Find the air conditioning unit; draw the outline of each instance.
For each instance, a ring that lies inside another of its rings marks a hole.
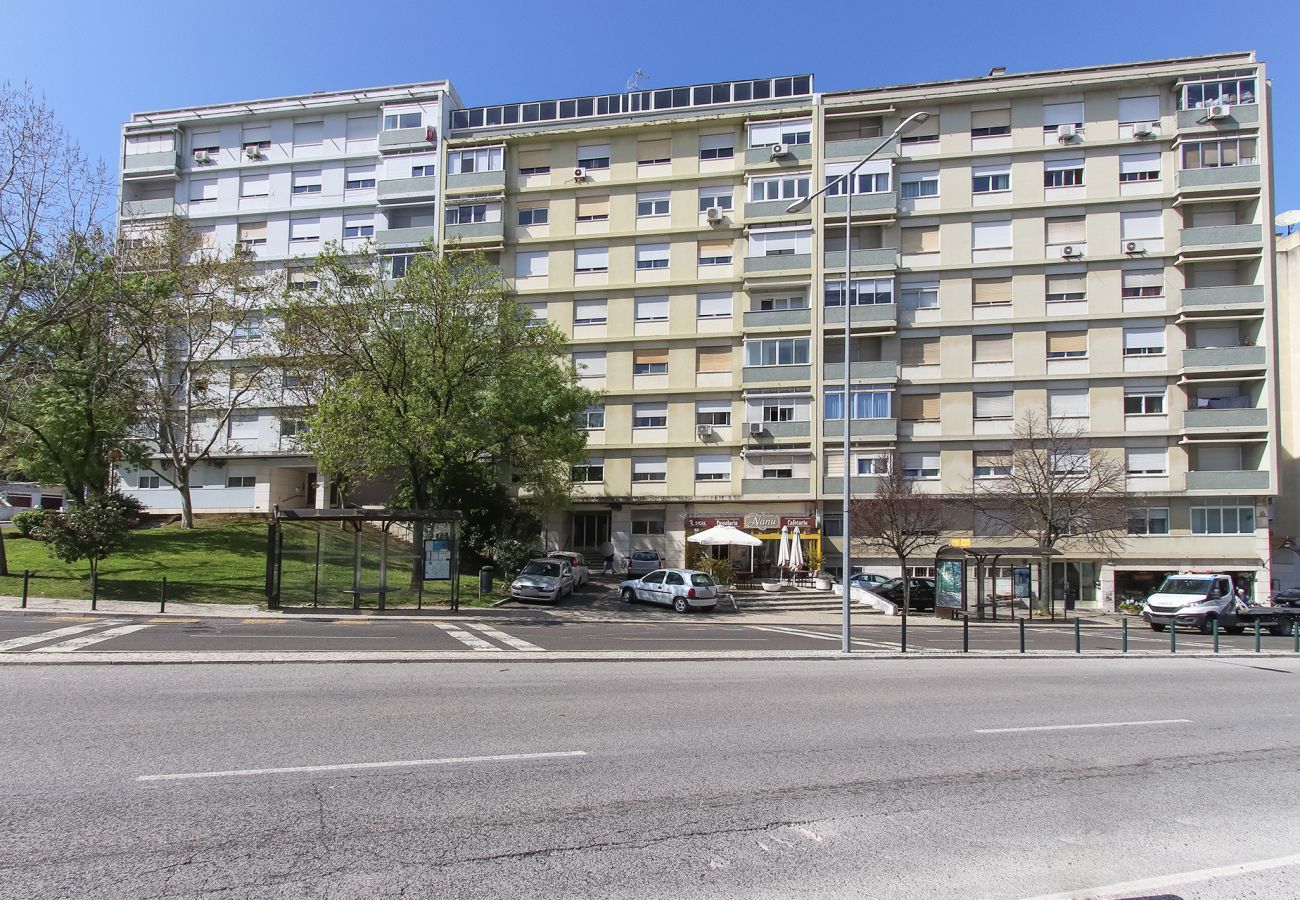
[[[575,181],[581,182],[587,180],[588,176],[586,169],[582,167],[576,167],[573,171],[573,177]]]
[[[262,153],[259,147],[255,144],[251,144],[245,147],[245,154],[248,159],[255,160],[262,158]]]
[[[1078,130],[1075,124],[1071,123],[1057,125],[1056,133],[1058,140],[1062,142],[1070,142],[1078,136]]]
[[[1061,250],[1061,257],[1067,259],[1074,258],[1082,255],[1077,248],[1071,245],[1066,245]]]
[[[207,164],[213,161],[209,152],[205,150],[197,150],[194,154],[194,161],[198,164]]]
[[[714,435],[714,426],[711,424],[698,424],[696,430],[697,437],[706,438]]]
[[[1134,136],[1138,138],[1147,138],[1155,136],[1158,132],[1158,123],[1150,122],[1138,124],[1134,126]]]
[[[1225,119],[1230,117],[1233,108],[1227,104],[1213,104],[1207,108],[1205,119],[1212,120]]]
[[[1134,241],[1129,241],[1125,243],[1124,250],[1125,254],[1135,254],[1145,252],[1138,242]]]
[[[724,210],[720,207],[713,206],[707,208],[705,212],[707,221],[711,223],[718,223],[723,220]]]
[[[788,145],[781,143],[775,143],[770,146],[770,154],[773,159],[785,157],[789,155],[790,151]]]
[[[763,435],[765,428],[764,423],[759,422],[749,423],[749,435],[754,437]]]

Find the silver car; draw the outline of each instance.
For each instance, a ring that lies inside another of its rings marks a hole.
[[[632,553],[627,562],[627,573],[629,577],[646,575],[662,567],[665,561],[663,556],[655,550],[637,550]]]
[[[620,584],[620,595],[625,602],[647,601],[672,606],[675,611],[686,614],[692,608],[709,610],[715,608],[719,591],[716,584],[707,573],[688,569],[658,569],[640,578],[626,580]]]
[[[538,600],[557,603],[564,597],[572,594],[574,587],[574,581],[570,565],[566,560],[555,558],[533,559],[525,565],[519,576],[514,579],[510,586],[510,595],[513,599],[524,600]]]

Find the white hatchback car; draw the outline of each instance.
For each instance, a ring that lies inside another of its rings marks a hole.
[[[693,608],[709,610],[716,606],[719,591],[713,579],[705,572],[686,569],[658,569],[639,578],[626,580],[620,584],[620,597],[627,602],[646,601],[672,606],[675,611],[683,614]]]
[[[574,582],[569,563],[564,559],[549,558],[532,560],[526,564],[520,574],[510,584],[510,598],[521,600],[539,600],[557,603],[564,597],[573,594]]]
[[[547,558],[563,559],[570,564],[575,587],[581,587],[589,582],[589,569],[582,554],[572,551],[554,551],[547,554]]]

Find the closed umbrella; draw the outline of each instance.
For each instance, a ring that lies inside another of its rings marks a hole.
[[[777,565],[778,569],[783,569],[788,567],[790,563],[790,550],[788,530],[787,526],[782,526],[780,533],[780,539],[778,553]]]
[[[789,553],[789,565],[792,570],[801,570],[804,564],[804,559],[801,544],[800,529],[797,525],[794,530]]]

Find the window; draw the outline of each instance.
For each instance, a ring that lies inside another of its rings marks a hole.
[[[1258,162],[1256,153],[1257,139],[1253,137],[1244,137],[1186,143],[1182,147],[1182,166],[1184,170],[1208,168],[1229,167],[1241,165],[1254,165]]]
[[[1053,246],[1073,246],[1079,249],[1086,241],[1086,216],[1058,216],[1045,219],[1045,228],[1046,244]]]
[[[805,404],[793,398],[782,398],[774,397],[769,399],[760,398],[755,400],[750,400],[748,404],[748,417],[751,422],[761,422],[766,424],[799,421],[804,421],[808,417],[798,415],[807,408]]]
[[[590,460],[572,467],[571,476],[573,483],[599,483],[604,481],[604,469],[603,460]]]
[[[710,454],[708,455],[696,455],[695,460],[695,481],[726,481],[731,479],[731,457],[726,454]]]
[[[1163,234],[1162,214],[1160,210],[1134,210],[1121,212],[1121,241],[1126,242],[1131,241],[1160,240]]]
[[[976,334],[973,338],[973,362],[978,363],[991,363],[1009,362],[1013,360],[1012,335],[1008,334]]]
[[[611,152],[609,143],[600,145],[579,146],[577,153],[577,166],[588,170],[609,169],[610,165]]]
[[[374,237],[374,224],[373,219],[370,215],[344,214],[343,235],[345,239],[352,238]]]
[[[669,265],[669,257],[670,245],[666,243],[657,243],[653,244],[638,244],[635,249],[635,264],[637,270],[667,269]]]
[[[1163,388],[1126,387],[1124,394],[1124,412],[1125,416],[1134,415],[1163,415],[1165,411],[1165,392]]]
[[[699,266],[724,265],[730,265],[733,261],[733,244],[731,239],[701,239],[698,244],[698,262]]]
[[[1152,152],[1121,152],[1119,160],[1120,166],[1119,182],[1159,181],[1161,177],[1161,155],[1158,151]]]
[[[811,121],[806,120],[754,123],[749,125],[749,147],[754,148],[764,147],[779,143],[788,145],[809,144],[811,139]]]
[[[192,204],[214,202],[218,199],[218,179],[213,179],[191,179],[189,186],[189,199]]]
[[[699,156],[700,160],[725,159],[731,159],[734,155],[734,136],[731,132],[722,134],[704,134],[699,137]]]
[[[1065,157],[1063,158],[1048,159],[1044,161],[1044,187],[1049,188],[1084,186],[1084,157]]]
[[[696,374],[732,373],[732,350],[728,347],[709,347],[707,348],[698,348],[696,356]]]
[[[665,349],[653,349],[633,350],[633,375],[654,375],[667,374],[669,351]]]
[[[904,173],[899,176],[900,186],[900,196],[904,199],[918,199],[939,196],[939,177],[937,171],[918,172]]]
[[[309,429],[306,419],[298,417],[289,417],[281,416],[279,423],[279,433],[282,438],[295,438],[307,433]]]
[[[1086,474],[1090,468],[1090,458],[1087,452],[1063,451],[1049,453],[1048,466],[1051,475],[1079,475]]]
[[[270,192],[270,180],[269,175],[263,174],[259,175],[245,175],[240,178],[240,198],[251,198],[268,197]]]
[[[671,138],[658,138],[656,139],[643,139],[637,141],[637,161],[639,166],[671,163]]]
[[[940,349],[941,345],[939,336],[932,337],[904,338],[900,339],[900,361],[903,366],[910,366],[938,365],[940,360]]]
[[[1167,474],[1167,447],[1155,447],[1151,448],[1126,448],[1126,474],[1130,476],[1138,476],[1163,475]]]
[[[891,387],[883,385],[869,385],[858,388],[853,388],[850,393],[851,403],[850,415],[853,420],[888,419],[893,417],[893,391]],[[844,415],[843,389],[828,388],[824,395],[824,406],[823,415],[826,420],[842,420]]]
[[[827,142],[833,142],[882,137],[883,132],[883,119],[879,116],[860,116],[832,117],[828,116],[825,123],[824,137]]]
[[[877,162],[868,162],[859,169],[855,176],[856,182],[853,186],[853,193],[858,194],[880,193],[891,191],[891,178],[892,162],[886,160]],[[834,163],[825,165],[824,183],[827,187],[826,197],[844,195],[848,193],[848,179],[844,177],[853,167],[855,163]]]
[[[293,128],[294,155],[302,155],[302,151],[309,153],[318,153],[323,143],[323,136],[324,126],[322,121],[314,121],[310,122],[295,122]]]
[[[704,292],[697,295],[697,319],[727,319],[732,317],[733,297],[730,291],[722,292]]]
[[[203,132],[194,132],[190,137],[192,155],[196,163],[215,162],[211,157],[217,156],[220,151],[219,131],[205,131]]]
[[[1002,109],[974,111],[971,116],[971,138],[977,138],[1007,135],[1011,134],[1011,111],[1008,107]]]
[[[900,136],[899,141],[900,145],[910,145],[930,143],[937,143],[939,139],[939,116],[931,115],[925,122],[917,124],[911,131]]]
[[[758,202],[782,200],[795,200],[808,196],[810,177],[807,173],[751,179],[749,183],[749,202]]]
[[[1088,417],[1088,392],[1086,388],[1048,389],[1047,396],[1048,415],[1050,419],[1084,418]]]
[[[722,427],[731,425],[732,405],[730,400],[722,399],[702,400],[696,402],[696,424]]]
[[[1010,220],[972,222],[972,250],[1010,248],[1012,244],[1012,230]]]
[[[977,194],[981,193],[1004,192],[1011,190],[1010,180],[1011,176],[1009,163],[999,163],[999,164],[972,166],[972,192]]]
[[[1255,529],[1255,510],[1253,505],[1240,505],[1236,500],[1225,499],[1218,501],[1205,501],[1191,508],[1191,533],[1196,534],[1252,534]]]
[[[664,535],[664,523],[661,515],[651,519],[644,513],[636,513],[631,523],[631,534],[636,535]],[[667,580],[677,573],[669,573],[665,578],[665,583],[681,583],[680,576],[677,576],[677,582]]]
[[[169,152],[175,149],[174,137],[170,132],[161,134],[144,134],[127,136],[125,151],[126,155],[134,155]]]
[[[1156,123],[1160,118],[1160,101],[1158,96],[1143,96],[1139,97],[1120,98],[1118,104],[1118,122],[1122,124],[1143,123]]]
[[[905,421],[916,422],[936,422],[940,420],[940,394],[905,394],[900,397],[900,418]]]
[[[550,149],[530,149],[528,150],[520,150],[518,156],[518,171],[520,176],[541,175],[548,174],[551,168],[550,163]]]
[[[256,477],[252,475],[228,475],[226,479],[226,488],[252,488],[256,486]]]
[[[901,285],[899,289],[900,304],[905,309],[937,309],[939,305],[939,282],[924,282]]]
[[[1006,453],[995,451],[976,451],[973,455],[973,474],[975,478],[988,478],[1009,477],[1012,473],[1011,456]]]
[[[749,237],[749,257],[755,257],[810,254],[811,250],[812,234],[809,229],[773,229],[751,231]]]
[[[374,165],[368,166],[348,166],[345,171],[345,190],[352,190],[373,189],[376,185],[376,170]]]
[[[288,280],[288,289],[295,292],[300,291],[306,292],[315,290],[319,287],[319,283],[316,277],[309,273],[299,270],[290,270]],[[399,274],[392,277],[401,277]]]
[[[322,173],[320,169],[311,169],[307,170],[295,170],[292,175],[292,191],[293,195],[308,194],[319,194],[322,189]]]
[[[574,366],[579,377],[588,378],[605,378],[607,371],[607,359],[604,351],[586,351],[573,353]]]
[[[394,254],[383,257],[384,266],[389,278],[396,279],[404,278],[415,259],[416,254]]]
[[[1046,293],[1045,298],[1047,302],[1069,302],[1086,301],[1086,275],[1080,274],[1048,274],[1046,281]]]
[[[633,404],[633,429],[658,428],[666,428],[667,424],[668,406],[667,402],[643,402]]]
[[[666,457],[634,457],[632,461],[632,483],[664,482],[666,478],[667,461]]]
[[[517,211],[518,216],[517,224],[522,227],[549,224],[549,208],[543,204],[536,206],[521,206]]]
[[[855,474],[861,476],[868,476],[889,474],[889,457],[883,456],[868,455],[855,457]]]
[[[1148,325],[1146,326],[1128,326],[1123,329],[1123,356],[1140,356],[1165,355],[1165,327],[1161,325]]]
[[[267,244],[267,233],[268,229],[267,222],[243,222],[238,224],[238,239],[241,246],[247,249],[257,246],[261,246]]]
[[[792,297],[768,297],[758,298],[755,310],[764,312],[773,311],[799,310],[808,308],[805,296],[794,296]]]
[[[1127,534],[1132,535],[1169,535],[1169,510],[1166,506],[1165,507],[1143,508],[1129,509],[1127,515]]]
[[[605,407],[602,405],[594,405],[588,407],[578,415],[578,428],[582,430],[602,430],[605,426]]]
[[[940,454],[936,452],[910,452],[902,454],[901,463],[904,477],[913,479],[938,478],[940,473]]]
[[[733,190],[730,185],[701,187],[698,191],[698,210],[702,213],[713,207],[725,210],[733,210]]]
[[[938,225],[911,227],[905,227],[900,229],[901,243],[901,254],[911,254],[938,253],[940,248],[940,229]]]
[[[320,217],[304,217],[291,219],[290,224],[290,234],[289,239],[291,243],[296,243],[316,241],[320,240]]]
[[[767,457],[761,462],[760,475],[761,479],[790,479],[794,477],[793,462],[787,457]]]
[[[1012,304],[1012,277],[999,277],[997,278],[979,278],[972,280],[973,292],[972,301],[974,307],[1004,306]]]
[[[589,300],[579,300],[575,302],[574,311],[574,325],[601,325],[607,323],[607,301],[603,299],[591,299]]]
[[[375,150],[379,123],[377,117],[373,113],[364,115],[347,117],[345,128],[345,150],[350,153]]]
[[[259,415],[255,412],[231,412],[227,424],[229,438],[233,440],[254,438],[258,435],[259,425]]]
[[[1243,77],[1216,78],[1186,83],[1181,86],[1180,94],[1181,108],[1187,109],[1204,108],[1218,103],[1231,104],[1256,104],[1256,81],[1254,77]]]
[[[669,299],[667,295],[637,296],[634,301],[634,308],[635,322],[669,321]]]
[[[488,204],[467,204],[469,205],[447,206],[445,214],[445,224],[450,225],[464,225],[487,222]]]
[[[548,276],[549,266],[549,257],[547,251],[516,251],[515,258],[515,278],[542,277]]]
[[[436,176],[436,166],[432,163],[425,163],[411,166],[410,177],[414,178],[427,177],[432,177]]]
[[[397,111],[385,114],[383,120],[383,130],[393,130],[422,127],[423,122],[422,111]]]
[[[503,170],[503,147],[496,146],[448,151],[447,156],[447,170],[449,175]]]
[[[1047,359],[1083,358],[1087,356],[1087,333],[1083,331],[1062,331],[1047,333]]]
[[[536,301],[532,302],[522,302],[518,304],[520,316],[524,326],[529,328],[544,326],[547,321],[547,303],[543,301]]]
[[[578,196],[576,203],[576,221],[581,222],[607,221],[609,217],[609,196]]]
[[[138,476],[138,489],[159,489],[161,486],[161,480],[159,475],[142,474]]]
[[[849,284],[850,293],[849,298],[850,305],[881,305],[894,303],[893,280],[889,278],[863,278],[852,280]],[[842,279],[824,282],[824,304],[827,308],[844,306],[844,292],[845,286]]]
[[[638,192],[636,204],[636,214],[638,218],[659,217],[670,215],[670,195],[668,191]]]
[[[576,274],[587,273],[602,273],[608,271],[608,262],[609,250],[607,246],[598,247],[579,247],[574,250],[574,270]]]
[[[1056,132],[1059,126],[1065,124],[1071,124],[1080,129],[1084,128],[1084,102],[1068,102],[1066,103],[1045,103],[1043,110],[1043,132]]]
[[[746,358],[745,366],[750,367],[759,367],[781,365],[807,365],[809,361],[809,340],[805,338],[793,338],[791,339],[774,339],[752,340],[745,342]]]

